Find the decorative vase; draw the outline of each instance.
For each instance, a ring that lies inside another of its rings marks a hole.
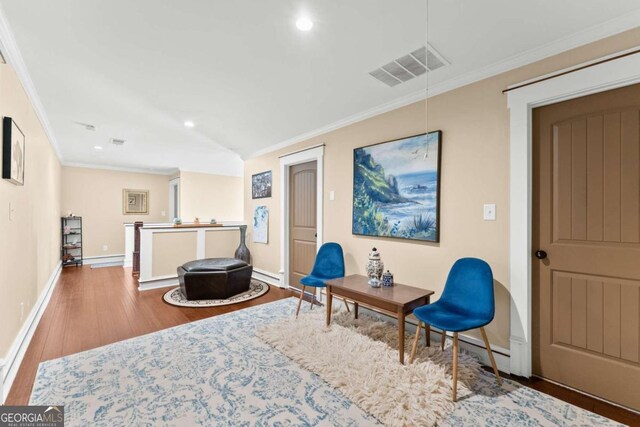
[[[394,286],[394,282],[393,275],[388,269],[386,272],[382,274],[382,285],[386,287]]]
[[[249,250],[245,243],[246,231],[247,225],[240,225],[240,245],[236,250],[234,255],[236,259],[244,260],[247,264],[250,264],[251,255]]]
[[[370,253],[366,267],[367,276],[369,277],[369,284],[375,287],[378,287],[383,270],[384,270],[384,263],[382,262],[380,254],[375,247],[374,247]],[[376,279],[378,283],[376,283],[378,286],[374,286],[375,281],[374,283],[373,279]]]

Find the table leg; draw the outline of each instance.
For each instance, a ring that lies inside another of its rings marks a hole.
[[[359,303],[354,301],[354,313],[355,319],[358,319],[359,311]]]
[[[326,315],[326,325],[329,326],[331,321],[332,305],[333,296],[332,295],[330,286],[327,286],[327,290]]]
[[[398,307],[398,317],[399,339],[399,358],[400,364],[404,364],[404,355],[405,333],[405,316],[404,307]]]

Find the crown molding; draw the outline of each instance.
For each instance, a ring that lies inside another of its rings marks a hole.
[[[61,153],[59,144],[51,127],[49,122],[43,105],[37,93],[14,37],[10,26],[3,9],[0,6],[0,45],[7,64],[11,66],[16,73],[27,95],[31,102],[32,106],[38,117],[42,126],[59,161],[62,162],[63,158]]]
[[[142,168],[126,167],[122,167],[105,165],[85,163],[73,162],[63,162],[62,165],[64,167],[70,167],[90,169],[108,170],[111,171],[122,172],[139,173],[155,175],[171,176],[180,171],[178,168],[173,168],[165,170],[167,171],[151,170]]]
[[[426,90],[420,90],[364,111],[308,132],[296,136],[252,153],[242,157],[244,161],[253,158],[279,150],[314,137],[322,135],[349,125],[408,105],[428,98]]]
[[[206,171],[194,169],[190,169],[180,168],[175,170],[181,173],[184,172],[190,173],[194,173],[206,175],[212,175],[219,176],[240,178],[244,176],[244,175],[243,171],[238,174],[221,173],[217,172],[214,173],[210,171]]]
[[[635,11],[591,27],[541,46],[510,57],[493,64],[428,87],[428,96],[432,97],[484,79],[510,71],[578,47],[603,39],[639,26],[640,18],[640,9]]]
[[[330,124],[288,139],[242,157],[246,160],[276,151],[306,140],[398,108],[428,98],[442,94],[456,89],[527,65],[564,52],[637,27],[640,20],[640,9],[635,11],[599,24],[536,48],[526,51],[485,67],[444,81],[434,85],[428,85],[428,89],[413,93]]]

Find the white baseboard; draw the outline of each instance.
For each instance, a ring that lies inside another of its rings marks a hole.
[[[259,269],[254,267],[252,277],[256,279],[275,286],[282,287],[280,279],[278,274],[270,272],[265,270]]]
[[[155,277],[151,279],[143,281],[139,281],[138,291],[144,291],[167,287],[178,286],[179,282],[177,275],[169,275],[163,276]]]
[[[115,266],[122,266],[124,263],[124,259],[125,257],[123,253],[122,255],[113,255],[95,256],[87,257],[83,258],[83,265],[107,264]]]
[[[482,341],[474,337],[460,333],[459,336],[459,344],[460,348],[479,357],[481,363],[486,366],[490,366],[490,362],[487,350]],[[510,374],[510,351],[500,346],[492,345],[493,352],[497,367],[502,372]],[[392,316],[361,306],[360,311],[378,317],[392,318]],[[441,343],[441,330],[431,327],[431,341]],[[406,318],[406,330],[410,331],[414,333],[417,327],[417,322],[412,318]],[[452,340],[452,333],[447,333],[448,340]]]
[[[25,354],[39,322],[50,300],[53,291],[58,281],[62,268],[60,260],[56,265],[44,288],[22,326],[18,334],[14,340],[7,354],[5,359],[0,359],[0,372],[2,381],[0,384],[0,396],[3,405],[4,404]]]

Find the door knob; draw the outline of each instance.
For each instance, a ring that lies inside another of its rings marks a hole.
[[[535,255],[537,258],[542,260],[543,259],[547,258],[547,253],[545,251],[541,250],[537,250],[535,253]]]

